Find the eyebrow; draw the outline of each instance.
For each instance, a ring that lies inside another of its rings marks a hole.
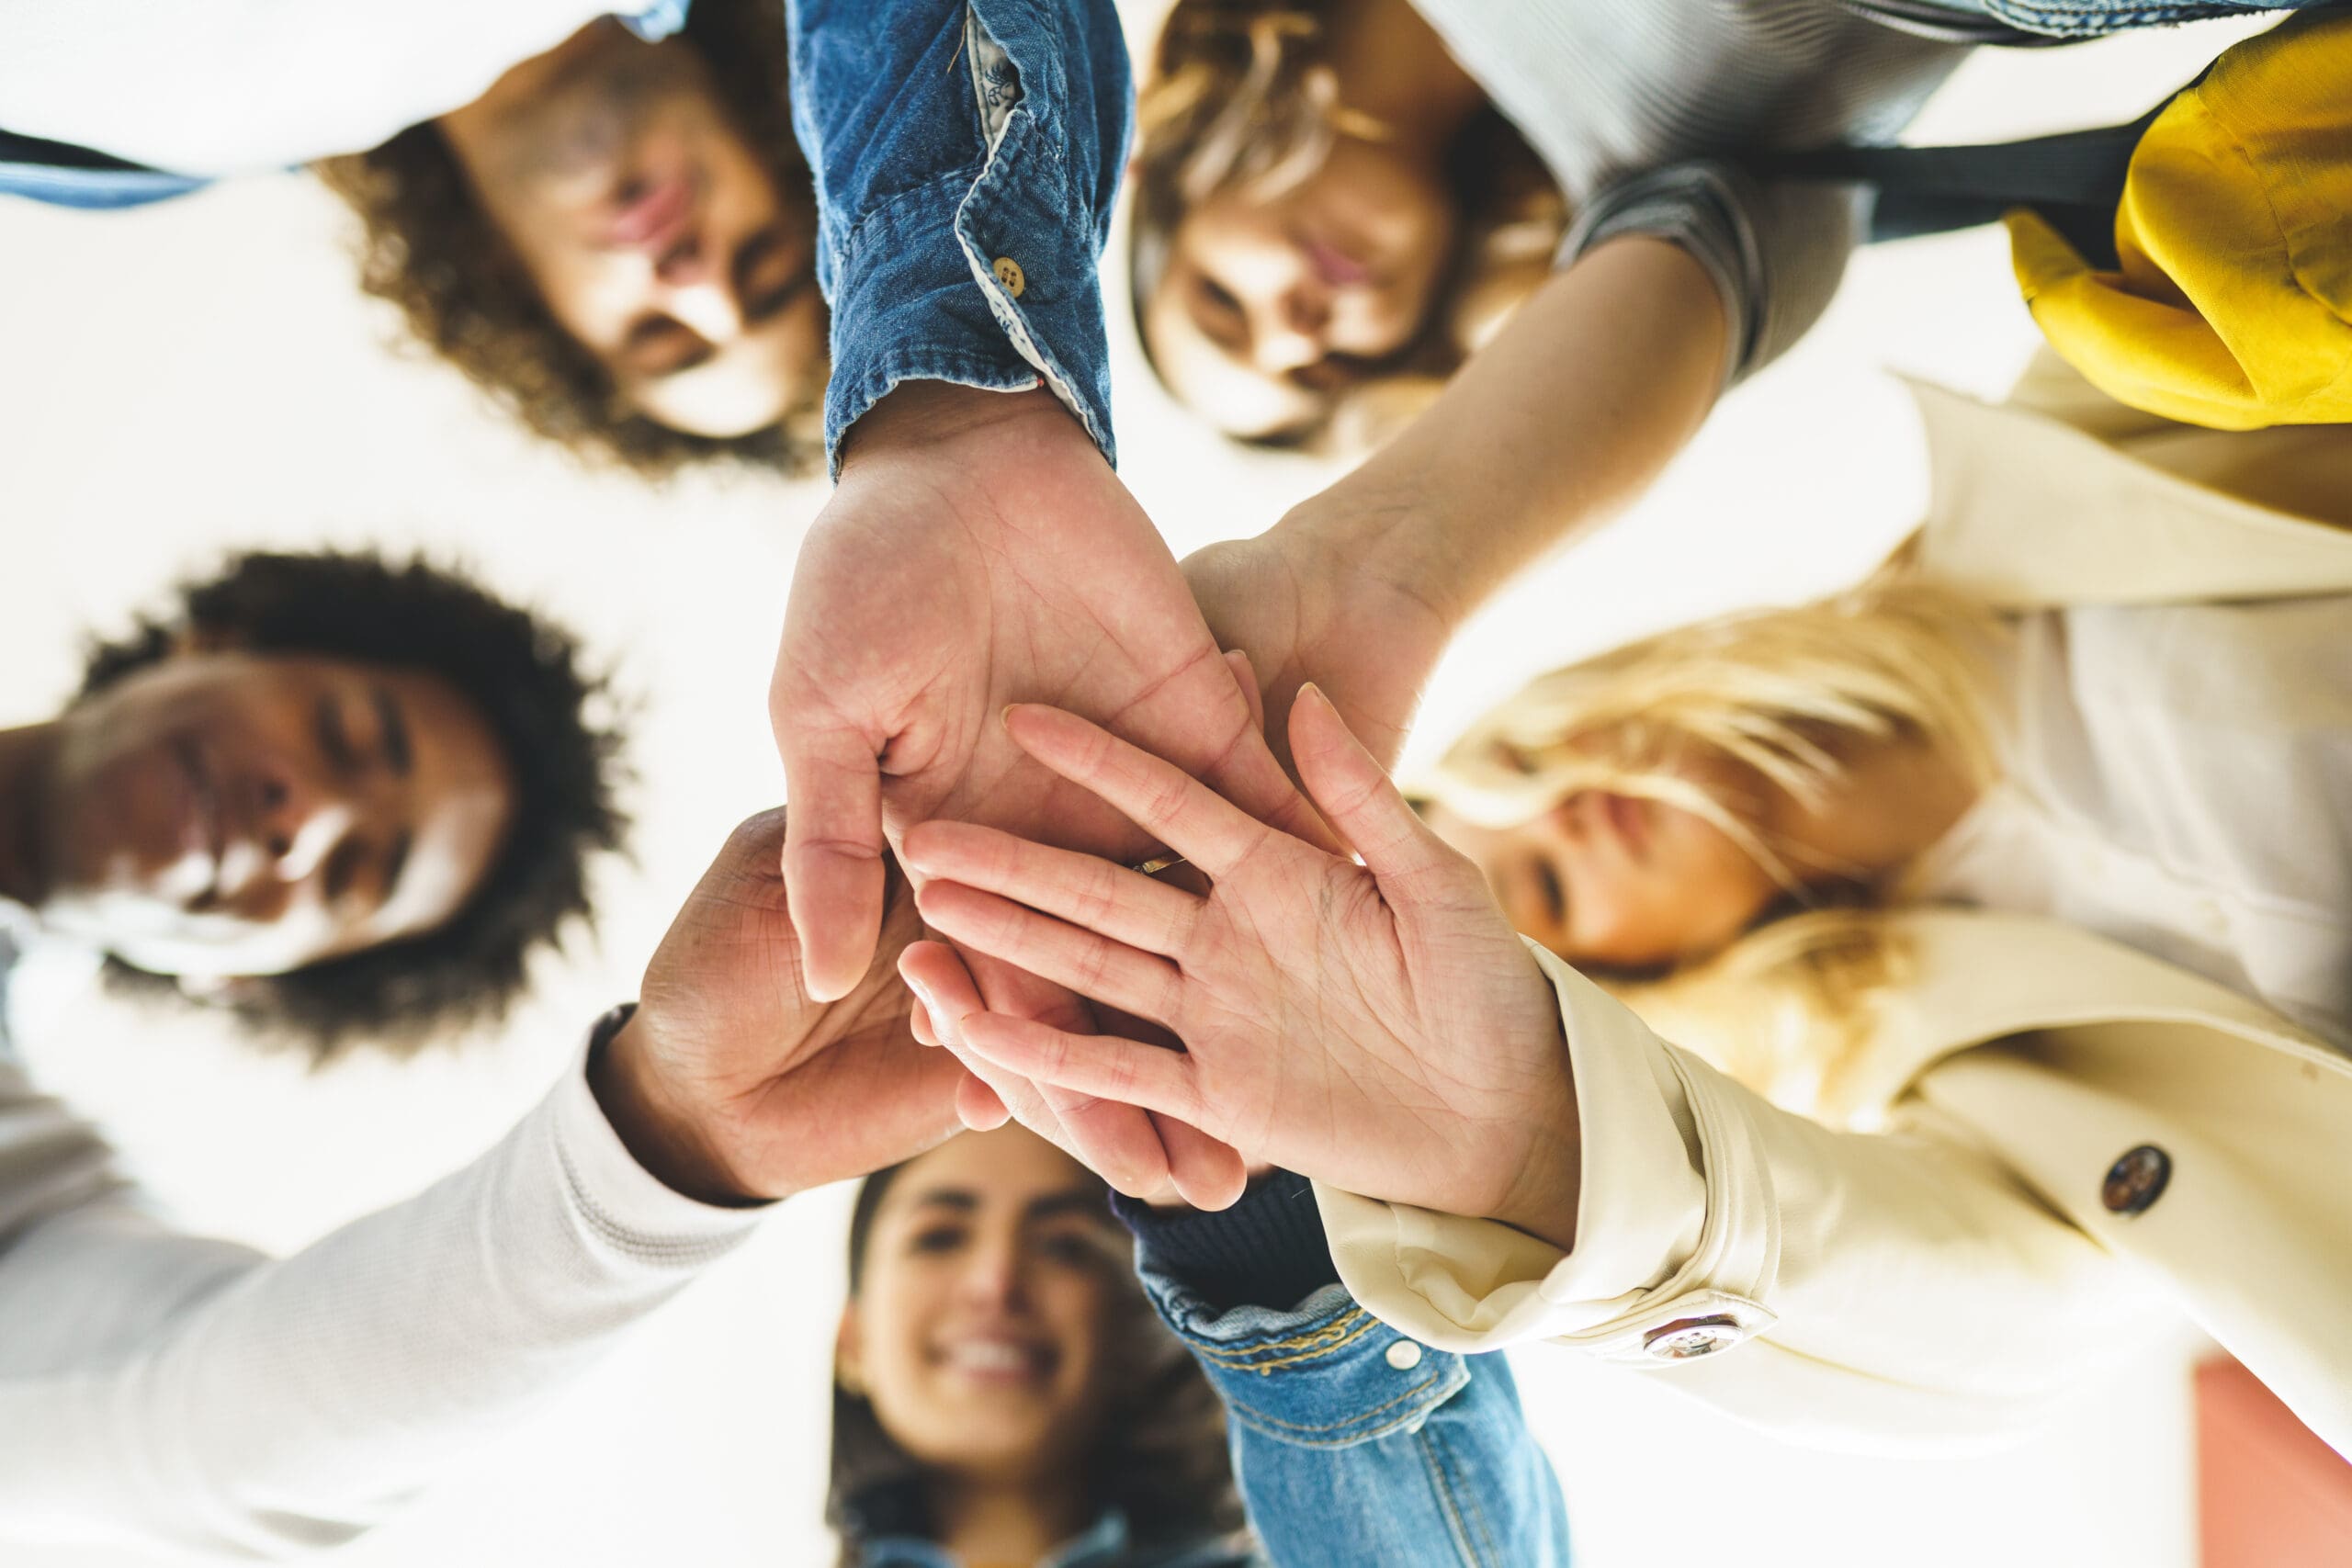
[[[396,776],[406,777],[411,773],[413,762],[413,740],[402,709],[389,690],[379,684],[372,689],[371,696],[379,723],[380,750],[386,764]]]

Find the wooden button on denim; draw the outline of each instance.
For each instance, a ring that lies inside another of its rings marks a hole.
[[[1019,299],[1025,289],[1025,276],[1021,266],[1009,256],[998,256],[991,265],[991,271],[1012,298]]]
[[[2154,1145],[2142,1145],[2125,1153],[2115,1161],[2106,1175],[2101,1189],[2101,1202],[2112,1213],[2137,1215],[2154,1204],[2165,1190],[2173,1168],[2169,1155]]]

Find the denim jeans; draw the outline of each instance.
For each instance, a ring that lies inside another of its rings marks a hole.
[[[1176,1281],[1146,1267],[1140,1276],[1157,1308],[1198,1359],[1227,1405],[1236,1469],[1250,1518],[1272,1562],[1293,1568],[1566,1568],[1569,1559],[1565,1505],[1555,1476],[1529,1430],[1504,1357],[1448,1354],[1404,1337],[1368,1315],[1338,1284],[1323,1287],[1290,1312],[1249,1305],[1219,1311]]]

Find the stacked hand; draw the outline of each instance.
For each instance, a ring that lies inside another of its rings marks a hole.
[[[738,828],[673,924],[646,970],[638,1011],[592,1064],[592,1082],[614,1128],[645,1168],[675,1190],[708,1202],[728,1203],[781,1197],[907,1159],[957,1130],[954,1096],[963,1073],[951,1059],[916,1044],[909,1030],[910,998],[891,968],[897,952],[921,934],[910,891],[901,876],[888,878],[878,958],[843,997],[822,1003],[810,996],[778,867],[787,826],[780,809],[752,818]]]
[[[925,921],[969,950],[993,955],[1174,1032],[1184,1050],[1069,1031],[932,987],[931,1022],[963,1056],[1046,1085],[1143,1107],[1201,1128],[1254,1161],[1274,1162],[1367,1196],[1503,1220],[1566,1247],[1572,1244],[1579,1150],[1566,1053],[1552,988],[1496,905],[1476,868],[1428,830],[1318,691],[1305,690],[1288,724],[1292,753],[1314,807],[1362,856],[1361,865],[1260,820],[1175,766],[1063,711],[1022,705],[1005,715],[1010,739],[1056,775],[1100,797],[1207,874],[1210,891],[1197,896],[1097,858],[970,824],[939,821],[915,828],[904,843]],[[932,944],[916,944],[906,965],[949,963]]]
[[[1010,744],[997,716],[1012,701],[1049,702],[1080,711],[1159,753],[1261,816],[1301,829],[1296,798],[1166,547],[1080,428],[1046,392],[1012,395],[922,382],[899,388],[860,420],[838,488],[799,553],[770,704],[794,811],[783,866],[813,997],[840,998],[870,971],[882,906],[884,841],[932,818],[975,820],[1128,860],[1156,852],[1149,837]],[[1230,1151],[1122,1105],[1060,1091],[1047,1094],[979,1062],[990,1093],[967,1085],[966,1120],[982,1125],[1011,1109],[1132,1193],[1174,1184],[1195,1201],[1220,1203],[1238,1190],[1242,1168]],[[971,974],[991,1009],[1084,1030],[1090,1016],[1078,999],[1008,967],[976,958]]]

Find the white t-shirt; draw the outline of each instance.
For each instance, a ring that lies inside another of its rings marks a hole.
[[[2338,595],[2233,604],[2075,608],[2022,616],[2005,689],[2005,775],[1915,868],[1920,896],[2064,919],[2248,994],[2333,1043],[2352,1049],[2352,597]]]
[[[652,0],[6,0],[0,4],[0,129],[84,147],[158,169],[205,176],[262,172],[379,145],[403,129],[472,102],[514,64],[550,50],[602,15],[670,10]],[[643,29],[656,36],[675,25],[667,14]]]

